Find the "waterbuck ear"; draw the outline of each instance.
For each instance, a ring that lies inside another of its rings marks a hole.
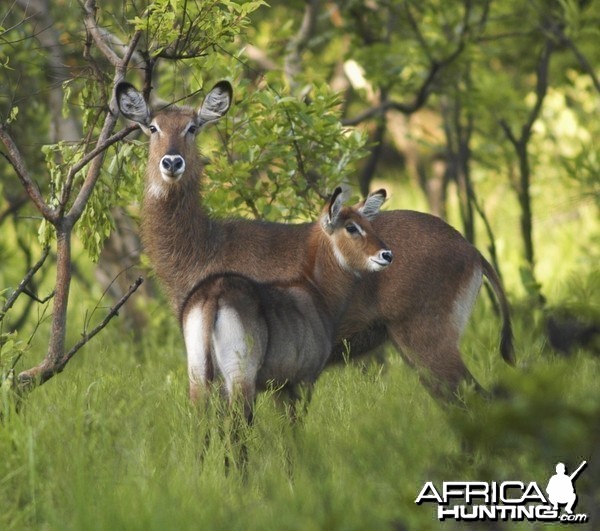
[[[387,194],[385,189],[380,189],[370,194],[358,209],[359,213],[360,213],[370,221],[376,217],[379,212],[380,208],[386,200]]]
[[[336,222],[343,205],[344,199],[344,195],[342,186],[336,187],[323,211],[321,218],[321,222],[322,226],[326,232],[331,233],[333,229],[333,226]]]
[[[200,126],[216,121],[226,114],[231,104],[233,92],[231,84],[227,81],[219,81],[206,96],[198,113],[198,122]]]
[[[132,85],[126,82],[121,82],[116,87],[116,97],[118,106],[121,113],[128,119],[145,127],[149,126],[151,114],[149,107],[141,93]]]

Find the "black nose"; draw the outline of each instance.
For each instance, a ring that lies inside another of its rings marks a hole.
[[[393,258],[393,254],[392,252],[388,250],[389,251],[383,251],[381,255],[383,259],[389,263],[392,263]]]
[[[162,158],[161,163],[162,169],[166,172],[174,174],[181,172],[184,167],[184,160],[182,156],[176,155],[166,155]]]

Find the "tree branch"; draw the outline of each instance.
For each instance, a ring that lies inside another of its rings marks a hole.
[[[513,145],[517,151],[525,146],[530,138],[533,125],[538,117],[545,97],[548,89],[548,77],[550,60],[554,47],[552,40],[546,39],[545,43],[539,59],[536,71],[536,87],[535,91],[536,99],[533,107],[530,112],[526,121],[521,128],[521,135],[517,138],[505,119],[499,120],[499,124],[504,131],[508,139]]]
[[[119,115],[116,99],[113,92],[109,102],[109,111],[106,115],[104,123],[96,144],[96,148],[86,155],[79,163],[74,165],[69,174],[72,180],[75,174],[86,165],[89,164],[85,180],[67,216],[71,226],[77,221],[82,214],[97,181],[104,159],[104,154],[107,148],[112,144],[123,138],[136,128],[128,127],[111,136]],[[134,34],[128,46],[122,59],[108,46],[99,30],[95,20],[96,6],[96,0],[86,0],[84,8],[86,13],[85,23],[96,44],[105,56],[115,67],[114,86],[123,80],[129,63],[134,53],[142,34],[140,30]]]
[[[104,327],[130,295],[125,296],[113,309],[106,319],[71,350],[65,354],[67,323],[67,309],[69,300],[72,266],[72,254],[71,243],[73,227],[81,216],[98,179],[107,147],[125,136],[132,129],[126,128],[116,134],[111,135],[119,115],[114,89],[109,100],[102,128],[96,142],[96,147],[71,169],[70,178],[73,179],[76,172],[87,165],[86,176],[69,212],[65,215],[64,210],[68,197],[63,197],[62,205],[51,220],[56,230],[56,292],[54,300],[50,336],[45,358],[39,365],[21,373],[19,377],[19,388],[22,392],[36,385],[40,385],[62,370],[77,350]],[[114,85],[123,80],[129,63],[141,36],[141,32],[135,32],[121,60],[103,39],[95,20],[96,8],[96,0],[86,0],[84,6],[86,27],[93,40],[115,68],[113,80]],[[138,286],[130,288],[129,294],[133,293]]]
[[[395,110],[405,114],[412,114],[423,106],[426,102],[433,88],[433,85],[439,72],[453,62],[460,54],[464,48],[464,43],[462,40],[457,49],[441,61],[432,61],[428,75],[420,86],[412,103],[403,103],[392,100],[385,100],[378,105],[370,108],[353,118],[349,118],[342,121],[343,125],[348,126],[354,126],[374,117],[385,113],[390,110]]]
[[[121,64],[122,60],[108,43],[106,39],[107,34],[100,29],[96,22],[96,16],[97,8],[95,0],[85,0],[82,6],[84,11],[84,23],[87,31],[92,37],[97,47],[108,61],[116,68]]]
[[[286,48],[287,52],[284,61],[284,74],[290,86],[294,87],[296,83],[295,79],[300,72],[301,54],[306,47],[316,28],[317,16],[317,12],[319,5],[319,0],[305,0],[305,10],[301,26],[296,35],[290,39]]]
[[[550,58],[554,49],[554,44],[551,39],[547,39],[545,43],[538,63],[536,81],[536,101],[529,115],[527,122],[523,125],[521,138],[526,142],[529,139],[534,122],[538,118],[543,102],[548,90],[548,78]]]
[[[0,124],[0,138],[8,152],[3,154],[15,171],[29,197],[43,217],[54,224],[57,219],[57,213],[56,209],[48,205],[45,201],[37,186],[34,182],[25,164],[25,159],[9,134],[4,124]]]
[[[82,337],[68,352],[64,353],[53,363],[48,363],[48,357],[41,364],[18,375],[18,387],[21,392],[30,390],[33,385],[41,385],[63,370],[76,353],[96,335],[107,326],[110,321],[117,315],[120,309],[139,287],[143,282],[143,278],[139,277],[129,288],[128,290],[110,310],[103,320],[93,329]]]
[[[365,121],[385,113],[390,110],[395,110],[405,114],[411,114],[424,105],[432,89],[433,83],[439,71],[455,58],[454,53],[450,59],[441,63],[436,62],[432,64],[428,75],[417,92],[416,96],[412,103],[403,103],[388,99],[352,118],[345,119],[341,122],[346,126],[354,126]]]
[[[559,35],[560,42],[570,48],[583,70],[590,76],[595,87],[598,92],[600,92],[600,78],[596,74],[594,67],[590,63],[586,57],[577,46],[573,40],[568,37],[561,31]]]
[[[419,88],[412,103],[403,103],[392,100],[386,99],[379,104],[370,108],[353,118],[343,119],[342,124],[348,126],[354,126],[360,123],[385,113],[390,110],[395,110],[405,114],[412,114],[425,104],[432,90],[437,77],[441,71],[452,63],[463,51],[465,47],[465,42],[470,31],[469,19],[471,11],[471,2],[467,0],[465,4],[462,27],[457,46],[450,54],[440,60],[435,59],[432,55],[428,45],[415,20],[407,4],[405,6],[410,25],[425,54],[429,61],[429,72]]]
[[[28,194],[23,194],[16,198],[11,199],[5,195],[5,198],[9,203],[7,208],[0,213],[0,225],[9,217],[15,215],[28,201]]]
[[[71,166],[67,174],[65,181],[64,191],[61,200],[61,208],[64,208],[69,198],[73,182],[76,175],[80,171],[93,160],[104,152],[107,148],[123,139],[139,127],[136,125],[129,125],[108,138],[102,143],[98,142],[95,148],[83,156],[81,160]],[[71,214],[75,216],[75,214],[72,210]],[[79,215],[76,216],[78,219]]]
[[[525,257],[533,275],[535,263],[534,244],[532,233],[532,211],[530,189],[531,172],[528,151],[528,144],[531,137],[533,125],[538,117],[548,90],[548,75],[551,56],[554,50],[554,44],[553,37],[547,37],[538,61],[536,69],[536,86],[535,90],[536,100],[525,122],[521,127],[520,137],[515,135],[506,120],[500,120],[499,123],[508,139],[514,147],[519,163],[519,177],[517,193],[521,209],[521,233],[523,240]],[[539,300],[543,300],[540,295]]]
[[[125,293],[110,310],[103,320],[88,333],[83,334],[81,339],[63,356],[61,361],[63,368],[74,355],[97,334],[104,328],[105,328],[112,319],[117,316],[120,309],[133,294],[141,285],[144,281],[143,277],[138,277]]]
[[[9,297],[0,311],[0,322],[3,320],[6,314],[14,304],[22,292],[25,292],[26,287],[33,277],[42,266],[49,255],[50,247],[46,246],[43,250],[41,257],[30,269],[21,281],[13,293]]]

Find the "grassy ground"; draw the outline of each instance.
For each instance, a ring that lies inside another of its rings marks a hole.
[[[591,465],[577,482],[581,510],[591,514],[600,502],[597,480],[600,461],[600,402],[598,361],[582,351],[567,360],[549,354],[533,329],[525,330],[517,319],[519,370],[505,368],[497,351],[498,321],[485,303],[479,303],[463,347],[470,366],[486,386],[501,385],[504,398],[486,404],[467,392],[468,409],[443,409],[431,400],[414,376],[394,354],[386,364],[353,365],[327,371],[319,381],[308,413],[302,423],[292,426],[269,394],[260,397],[254,426],[242,435],[249,450],[245,472],[231,463],[227,471],[224,463],[232,448],[221,432],[222,419],[195,411],[187,401],[181,342],[177,333],[155,333],[146,340],[146,360],[141,364],[131,353],[133,345],[119,337],[90,344],[63,374],[33,393],[19,414],[14,414],[9,397],[3,397],[4,420],[0,426],[0,529],[88,530],[253,529],[438,529],[434,505],[413,503],[425,481],[464,480],[513,480],[546,482],[558,460],[573,467],[585,458]],[[444,528],[461,528],[459,524],[447,523]]]
[[[183,345],[174,320],[157,302],[141,348],[114,324],[76,356],[64,372],[31,394],[17,415],[10,392],[0,388],[0,531],[159,530],[203,529],[252,530],[388,529],[393,530],[463,529],[464,523],[437,522],[435,505],[414,503],[425,482],[464,481],[535,481],[543,488],[560,460],[572,471],[583,459],[590,464],[577,480],[578,511],[589,514],[590,524],[578,528],[600,529],[600,361],[590,350],[576,349],[568,359],[550,351],[543,333],[544,313],[531,310],[523,292],[518,293],[518,251],[512,245],[517,218],[498,215],[504,221],[498,235],[499,250],[513,305],[518,368],[504,366],[498,351],[499,323],[485,295],[481,296],[463,342],[464,358],[483,386],[496,389],[498,398],[485,403],[465,389],[466,408],[443,408],[432,400],[398,355],[389,351],[386,364],[351,365],[327,370],[319,380],[308,413],[302,422],[293,426],[268,394],[259,397],[255,424],[241,435],[249,451],[245,471],[229,459],[233,451],[219,415],[196,411],[188,403]],[[600,277],[597,273],[597,220],[585,208],[567,224],[551,223],[537,237],[540,265],[538,271],[550,307],[563,306],[600,316]],[[86,315],[83,309],[95,305],[74,288],[69,344],[77,340]],[[22,363],[23,369],[43,355],[47,319]],[[496,522],[487,528],[540,529],[541,525]],[[15,285],[18,279],[2,277],[12,270],[8,261],[0,271],[3,285]],[[391,207],[407,207],[412,201],[397,192]],[[29,337],[26,329],[19,338]]]

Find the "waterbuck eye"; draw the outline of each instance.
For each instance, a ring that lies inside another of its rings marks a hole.
[[[187,133],[192,134],[190,135],[194,135],[197,133],[198,129],[198,127],[194,125],[190,125],[187,131]]]
[[[346,231],[350,234],[355,234],[359,232],[359,230],[357,226],[353,224],[350,224],[345,227]]]
[[[156,126],[154,125],[150,125],[148,128],[151,134],[153,134],[157,132],[158,130]]]

